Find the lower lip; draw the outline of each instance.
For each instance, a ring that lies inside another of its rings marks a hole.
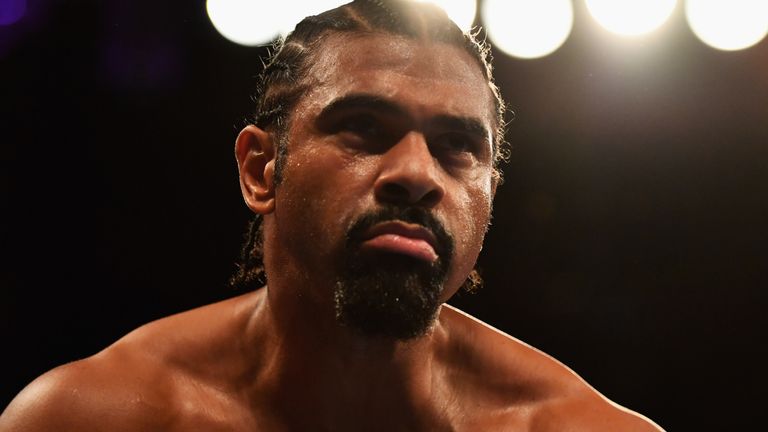
[[[383,234],[367,240],[363,243],[363,248],[407,255],[430,263],[437,260],[438,256],[433,248],[427,241],[420,239],[416,239],[395,234]]]

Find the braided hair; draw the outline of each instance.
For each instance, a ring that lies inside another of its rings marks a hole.
[[[490,48],[484,41],[477,39],[477,33],[465,33],[454,24],[441,9],[431,4],[405,0],[356,0],[347,4],[301,21],[287,37],[276,42],[263,70],[258,79],[256,92],[253,98],[256,108],[249,122],[274,135],[277,144],[274,177],[275,186],[282,182],[282,171],[287,153],[287,135],[290,119],[290,113],[309,86],[307,78],[314,56],[321,55],[321,45],[330,34],[347,32],[368,33],[384,33],[449,44],[463,48],[474,58],[483,73],[494,99],[496,114],[496,128],[494,132],[493,153],[495,175],[500,179],[500,174],[497,168],[500,161],[508,159],[508,150],[503,139],[505,104],[493,79]],[[247,289],[266,283],[266,275],[263,263],[263,251],[261,215],[255,215],[248,225],[236,272],[229,281],[233,287]],[[468,277],[465,288],[472,290],[480,284],[480,277],[474,270]]]

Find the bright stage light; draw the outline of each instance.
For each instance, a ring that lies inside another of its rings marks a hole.
[[[220,34],[231,41],[242,45],[251,46],[269,43],[281,35],[285,36],[292,31],[297,23],[307,16],[314,15],[345,4],[349,0],[282,0],[278,3],[265,0],[207,0],[206,7],[210,19],[213,25]],[[471,27],[476,11],[476,4],[474,0],[430,0],[434,3],[444,9],[449,16],[463,29],[467,30]]]
[[[586,6],[590,13],[601,26],[614,33],[627,36],[635,36],[647,33],[661,26],[671,15],[676,5],[677,0],[586,0]]]
[[[342,5],[347,3],[351,0],[279,0],[277,7],[273,1],[262,0],[262,4],[271,5],[266,7],[280,8],[282,14],[280,23],[279,32],[282,36],[287,36],[301,20],[308,16],[315,15]]]
[[[284,21],[281,8],[273,6],[266,6],[269,2],[254,0],[207,0],[206,9],[210,20],[218,32],[227,39],[240,45],[253,46],[268,43],[277,37],[281,26]]]
[[[563,44],[570,34],[574,19],[573,8],[571,0],[487,0],[482,4],[481,15],[487,32],[495,47],[508,54],[516,57],[529,59],[542,57],[553,52]]]
[[[761,41],[768,33],[768,1],[764,0],[687,0],[685,8],[686,18],[694,34],[705,43],[717,49],[730,51],[744,49],[754,45]]]
[[[451,19],[463,30],[469,30],[472,26],[476,13],[476,0],[417,0],[419,1],[432,3],[442,8]]]
[[[348,1],[342,0],[282,0],[278,3],[265,0],[207,0],[206,8],[210,19],[216,29],[226,38],[241,45],[252,46],[269,43],[281,35],[285,36],[292,31],[297,23],[306,16],[313,15],[340,6]]]

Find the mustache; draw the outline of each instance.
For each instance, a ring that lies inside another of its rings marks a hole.
[[[435,251],[443,260],[452,258],[454,247],[454,239],[445,228],[442,222],[429,211],[420,207],[403,207],[387,205],[365,213],[358,217],[351,225],[347,232],[347,245],[354,245],[362,242],[364,233],[375,225],[385,222],[396,221],[419,225],[431,231],[436,240]]]

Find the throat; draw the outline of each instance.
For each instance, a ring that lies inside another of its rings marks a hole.
[[[297,412],[301,413],[301,424],[291,425],[294,430],[318,430],[322,424],[329,430],[361,430],[360,425],[373,425],[368,430],[379,430],[379,426],[387,425],[383,430],[434,430],[435,422],[443,422],[444,413],[436,402],[445,397],[442,379],[445,375],[434,360],[435,339],[439,337],[439,330],[433,330],[428,335],[406,342],[390,338],[369,338],[342,326],[336,326],[333,334],[322,334],[316,329],[304,329],[300,336],[271,344],[270,361],[262,374],[259,399],[267,402],[280,412],[280,407],[292,407],[286,417],[295,417]]]

